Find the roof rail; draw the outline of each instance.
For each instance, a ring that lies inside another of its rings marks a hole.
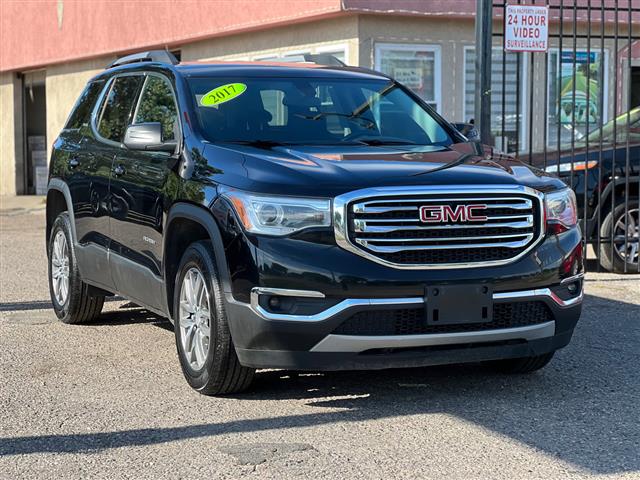
[[[326,53],[320,53],[316,54],[304,54],[305,61],[331,66],[346,66],[346,64],[333,55]]]
[[[269,61],[299,63],[303,62],[319,64],[330,66],[347,66],[346,64],[334,56],[330,54],[323,53],[315,54],[305,54],[293,55],[285,57],[280,57],[276,59]]]
[[[141,52],[129,55],[118,59],[108,66],[106,69],[128,64],[142,62],[156,62],[174,65],[179,63],[175,56],[171,52],[164,50],[154,50],[150,51]]]

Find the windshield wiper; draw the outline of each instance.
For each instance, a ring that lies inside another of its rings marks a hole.
[[[375,146],[382,145],[416,145],[417,143],[410,140],[403,139],[394,137],[388,137],[381,136],[377,137],[363,137],[351,139],[351,141],[356,142],[367,145]]]
[[[364,124],[366,129],[373,129],[376,127],[376,123],[372,120],[362,117],[360,114],[352,113],[326,112],[321,112],[314,115],[307,115],[295,114],[298,116],[305,119],[312,120],[318,120],[325,117],[330,116],[335,116],[349,119],[350,120]]]

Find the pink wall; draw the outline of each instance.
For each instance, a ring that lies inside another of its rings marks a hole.
[[[195,40],[348,14],[367,13],[429,16],[455,18],[475,16],[476,0],[41,0],[0,0],[0,70],[25,70],[51,64],[110,54],[119,54],[156,47],[173,47]],[[614,7],[615,0],[563,0],[565,22],[573,19],[572,5],[585,6],[590,1],[593,9],[591,17],[594,23],[600,22],[602,16],[598,7],[604,2],[605,7]],[[630,2],[635,7],[640,0],[618,0],[620,11],[617,20],[626,26],[628,15],[625,11]],[[520,0],[527,4],[549,4],[557,7],[561,0]],[[579,22],[587,21],[587,11],[578,10],[576,17]],[[636,12],[632,16],[634,28],[640,26],[640,13]],[[605,12],[605,21],[610,24],[615,20],[614,12]],[[558,20],[558,8],[551,8],[551,21]],[[501,18],[502,8],[495,8],[495,18]]]
[[[213,1],[197,0],[175,1],[159,0],[131,1],[79,0],[48,0],[32,1],[0,0],[0,71],[32,68],[49,64],[113,53],[123,53],[150,47],[174,46],[191,40],[331,16],[342,13],[341,0],[219,0]]]

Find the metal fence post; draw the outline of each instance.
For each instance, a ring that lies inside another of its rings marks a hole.
[[[491,124],[491,70],[492,48],[492,0],[477,0],[475,25],[476,43],[476,56],[475,65],[476,69],[475,86],[475,122],[480,134],[481,143],[485,144],[492,145]]]

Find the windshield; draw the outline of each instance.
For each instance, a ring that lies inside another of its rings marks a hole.
[[[626,143],[627,139],[632,143],[640,142],[640,107],[637,107],[619,116],[615,119],[605,124],[602,129],[596,128],[587,136],[590,143],[599,142],[602,137],[602,143]],[[614,122],[616,129],[614,140]]]
[[[396,84],[387,80],[376,80],[309,78],[263,78],[190,78],[189,84],[196,103],[198,120],[205,138],[213,142],[225,142],[326,145],[360,144],[381,145],[385,144],[448,145],[453,142],[446,130],[434,117]]]

